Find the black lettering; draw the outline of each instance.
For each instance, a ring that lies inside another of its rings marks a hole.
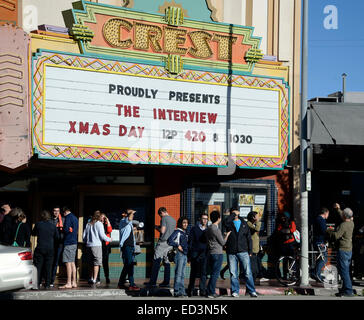
[[[190,102],[195,102],[195,94],[193,93],[192,92],[189,96]]]
[[[215,100],[214,98],[215,101],[215,104],[220,104],[220,96],[215,96]]]
[[[176,94],[174,91],[170,91],[169,94],[169,100],[173,100],[171,99],[173,98],[177,95]]]
[[[184,102],[188,102],[188,92],[184,92],[183,95],[183,100]]]
[[[208,103],[208,95],[207,94],[203,94],[202,97],[202,102],[204,103]]]
[[[126,87],[124,88],[125,94],[126,95],[128,95],[128,97],[131,93],[131,88],[130,87]]]
[[[114,90],[115,92],[116,86],[112,84],[109,84],[109,93],[112,93]]]

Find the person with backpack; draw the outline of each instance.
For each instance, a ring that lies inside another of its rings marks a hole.
[[[294,235],[295,230],[296,232],[296,225],[289,212],[286,211],[278,216],[277,233],[279,250],[280,256],[294,256],[295,254],[296,241]]]
[[[176,265],[175,269],[174,288],[174,297],[180,297],[187,296],[184,284],[184,280],[185,270],[187,262],[188,246],[188,236],[186,232],[188,226],[189,220],[185,217],[180,217],[177,222],[177,228],[170,236],[167,240],[168,244],[177,250],[174,261]]]
[[[148,289],[153,289],[156,285],[161,264],[162,262],[164,266],[164,277],[163,282],[159,284],[159,287],[169,287],[170,277],[170,262],[167,256],[168,252],[173,248],[168,245],[167,241],[169,237],[174,231],[176,226],[176,222],[174,218],[170,215],[165,207],[160,207],[158,210],[158,214],[161,218],[161,222],[160,226],[155,226],[156,230],[160,233],[159,239],[155,247],[153,259],[150,279],[146,284]]]
[[[278,252],[277,260],[281,256],[290,256],[294,258],[296,254],[297,243],[294,234],[296,230],[296,225],[293,219],[291,221],[291,216],[289,212],[286,211],[278,215],[277,222],[276,234],[277,254]],[[283,274],[285,278],[288,273],[288,261],[285,260],[283,264]]]

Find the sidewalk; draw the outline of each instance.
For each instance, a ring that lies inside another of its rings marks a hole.
[[[4,292],[0,293],[0,300],[65,300],[78,299],[99,300],[132,299],[152,296],[156,298],[161,297],[173,297],[173,285],[169,288],[155,288],[152,293],[147,291],[144,284],[149,279],[138,279],[135,284],[143,289],[139,292],[130,292],[127,290],[117,288],[117,280],[114,280],[109,284],[102,283],[95,288],[91,288],[87,281],[79,281],[78,288],[72,289],[58,289],[58,287],[64,284],[65,280],[61,279],[51,290],[21,290],[13,292]],[[273,279],[256,285],[256,291],[264,296],[297,295],[302,295],[328,297],[333,296],[337,292],[337,288],[325,288],[322,284],[318,284],[314,281],[311,281],[309,286],[305,287],[284,287],[279,284],[277,280]],[[222,280],[217,280],[216,293],[227,298],[231,296],[230,283],[230,279]],[[356,291],[357,295],[362,296],[364,288],[364,280],[359,281],[354,281],[353,287]],[[240,296],[245,296],[245,285],[241,283]],[[189,282],[186,279],[186,288]],[[205,299],[204,297],[194,297],[196,298]]]

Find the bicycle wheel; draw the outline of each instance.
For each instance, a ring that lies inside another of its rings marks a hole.
[[[276,277],[277,279],[282,285],[287,286],[291,286],[295,285],[299,282],[300,278],[299,275],[300,271],[300,267],[297,259],[294,258],[290,256],[283,256],[278,259],[278,260],[276,264]]]
[[[323,283],[324,283],[325,287],[327,286],[335,288],[336,286],[337,288],[341,280],[337,269],[334,265],[330,264],[325,264],[320,273],[320,276],[319,281]]]

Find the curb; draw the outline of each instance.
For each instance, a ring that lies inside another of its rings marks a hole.
[[[127,296],[125,290],[121,289],[94,290],[73,290],[66,290],[28,291],[22,291],[12,292],[0,293],[0,300],[49,300],[58,299],[65,300],[78,298],[81,299],[91,299],[100,298],[104,297],[110,299],[108,298],[123,296]]]

